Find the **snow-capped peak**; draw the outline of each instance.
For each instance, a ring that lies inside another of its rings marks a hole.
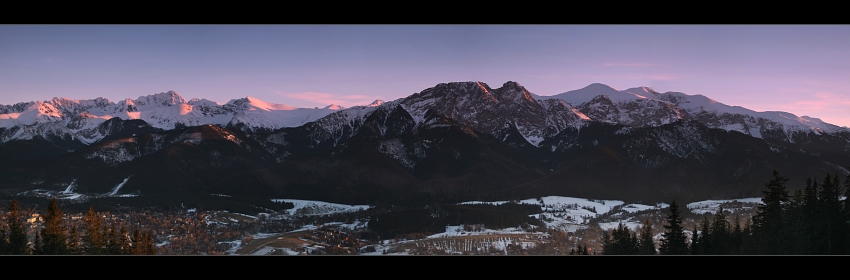
[[[601,95],[605,95],[614,102],[637,98],[634,94],[619,91],[607,85],[599,83],[593,83],[581,89],[569,91],[552,96],[552,98],[557,98],[565,101],[569,103],[573,106],[578,106],[591,100],[595,97]]]
[[[262,110],[266,111],[287,110],[294,110],[298,108],[282,104],[275,104],[271,103],[249,96],[245,98],[238,99],[243,106],[248,110]]]
[[[825,123],[818,119],[807,117],[803,118],[787,112],[758,112],[738,106],[727,105],[702,95],[690,95],[679,92],[670,92],[660,93],[648,87],[639,87],[618,91],[606,85],[595,83],[581,89],[567,92],[553,96],[571,104],[593,119],[605,122],[636,126],[651,126],[665,124],[681,119],[696,120],[710,127],[734,130],[756,137],[761,137],[762,132],[779,128],[787,132],[794,131],[812,131],[816,133],[839,130],[838,126]]]
[[[632,88],[624,90],[622,91],[625,92],[630,93],[640,98],[645,98],[656,99],[656,95],[659,94],[659,93],[652,89],[648,87],[641,86],[641,87]]]
[[[381,105],[385,102],[382,100],[376,100],[374,101],[368,105],[366,106],[369,107],[376,107]]]
[[[188,102],[174,90],[140,97],[134,100],[127,98],[115,103],[103,98],[88,100],[70,100],[66,98],[55,98],[49,101],[35,101],[8,106],[0,105],[0,128],[22,127],[8,131],[8,135],[0,135],[0,141],[4,142],[16,139],[30,139],[35,136],[47,133],[60,133],[54,136],[76,138],[87,144],[94,143],[105,137],[98,126],[105,121],[116,117],[124,120],[139,119],[145,121],[153,127],[164,129],[172,129],[180,125],[184,126],[240,124],[247,129],[275,129],[298,126],[316,120],[343,107],[334,105],[321,109],[303,109],[280,104],[269,103],[253,97],[235,99],[223,105],[206,99],[193,99]],[[35,127],[23,128],[31,125],[50,126],[43,128]]]
[[[163,107],[174,106],[187,103],[185,99],[176,92],[172,90],[173,91],[164,92],[146,96],[140,96],[135,102],[136,107],[140,110],[145,110]]]

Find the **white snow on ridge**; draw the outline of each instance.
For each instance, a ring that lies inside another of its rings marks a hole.
[[[103,98],[88,100],[71,100],[64,98],[57,98],[47,101],[37,101],[7,106],[0,105],[0,128],[31,126],[36,125],[40,126],[54,124],[67,128],[65,132],[80,138],[88,144],[101,140],[103,135],[90,132],[106,120],[116,117],[125,120],[140,119],[157,128],[172,129],[179,125],[187,126],[214,125],[224,126],[230,123],[240,123],[252,128],[276,129],[286,127],[296,127],[323,117],[329,114],[344,109],[339,105],[331,105],[321,109],[296,108],[287,105],[270,103],[251,97],[235,99],[224,105],[205,99],[193,99],[188,102],[174,91],[139,97],[135,100],[127,99],[115,103]],[[43,134],[31,128],[3,138],[3,142],[16,139],[30,139],[35,135]]]
[[[549,97],[550,98],[555,98],[563,100],[575,107],[587,102],[600,95],[606,95],[611,101],[616,103],[621,101],[632,100],[646,97],[632,93],[619,91],[607,85],[599,83],[594,83],[581,89],[569,91]]]
[[[786,132],[797,131],[811,131],[815,133],[827,132],[848,131],[848,129],[824,122],[819,119],[806,116],[799,117],[793,113],[774,111],[759,112],[738,106],[730,106],[702,95],[690,95],[679,92],[673,92],[659,93],[647,87],[641,87],[618,91],[604,84],[594,83],[584,88],[566,92],[552,96],[540,98],[554,98],[566,101],[574,106],[579,106],[590,101],[596,96],[605,95],[615,104],[622,105],[641,99],[649,99],[673,105],[693,115],[698,115],[707,113],[714,114],[719,117],[741,115],[753,118],[747,121],[750,128],[746,129],[740,124],[719,124],[719,128],[727,130],[735,130],[759,138],[761,137],[760,129],[764,129],[759,125],[758,118],[781,124]]]

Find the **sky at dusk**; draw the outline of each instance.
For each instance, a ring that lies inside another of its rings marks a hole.
[[[850,25],[422,25],[0,25],[0,105],[62,97],[77,99],[107,98],[114,101],[173,90],[187,99],[206,98],[221,103],[247,96],[298,107],[323,107],[332,103],[345,106],[364,105],[376,99],[395,100],[445,82],[482,81],[497,89],[506,81],[516,81],[535,94],[548,96],[584,87],[592,83],[603,83],[620,90],[644,85],[661,92],[671,91],[704,95],[723,103],[761,111],[783,111],[815,117],[840,126],[850,126]]]

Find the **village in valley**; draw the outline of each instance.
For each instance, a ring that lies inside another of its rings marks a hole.
[[[593,200],[578,198],[550,196],[523,200],[487,202],[477,201],[461,203],[456,206],[517,204],[539,207],[539,213],[528,215],[538,223],[525,223],[499,228],[480,223],[450,225],[424,232],[408,232],[391,236],[379,236],[377,231],[369,227],[370,221],[389,211],[365,205],[347,205],[305,200],[280,199],[276,202],[293,204],[291,209],[250,215],[219,210],[207,211],[196,209],[174,209],[167,211],[141,210],[129,208],[97,213],[106,224],[132,229],[138,228],[151,232],[158,255],[447,255],[558,255],[575,254],[577,248],[586,248],[589,254],[601,253],[600,237],[603,231],[609,231],[622,225],[638,232],[647,220],[652,227],[657,242],[661,237],[662,226],[668,205],[663,203],[652,205],[628,204],[615,200]],[[760,200],[756,199],[694,202],[688,205],[693,217],[715,211],[723,204],[726,210],[749,218]],[[36,209],[24,210],[29,240],[35,240],[44,223],[43,215]],[[86,213],[66,213],[64,215],[68,226],[76,229],[84,235]],[[691,218],[685,228],[692,228],[699,220]]]

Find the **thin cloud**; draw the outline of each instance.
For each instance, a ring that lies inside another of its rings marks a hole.
[[[331,93],[313,92],[287,93],[279,92],[277,94],[288,98],[315,103],[321,105],[328,105],[333,104],[345,106],[347,107],[361,105],[366,105],[379,98],[363,95],[356,94],[352,95],[336,94]]]
[[[783,105],[783,107],[797,109],[802,111],[827,112],[848,112],[848,108],[850,108],[850,97],[838,95],[828,92],[821,92],[814,95],[815,98],[805,100],[797,101],[791,104]]]
[[[799,116],[808,116],[818,118],[826,122],[841,126],[850,126],[850,118],[847,117],[850,112],[850,96],[834,94],[830,92],[820,92],[807,99],[784,104],[777,104],[776,108],[783,111],[791,112]]]
[[[667,81],[676,80],[678,75],[668,74],[627,74],[623,75],[588,75],[584,77],[595,79],[606,80],[644,80]]]
[[[529,75],[529,77],[540,79],[559,79],[563,77],[556,75],[555,75]]]
[[[604,67],[641,67],[656,66],[660,64],[650,63],[601,63],[603,64],[598,64],[595,66]]]

